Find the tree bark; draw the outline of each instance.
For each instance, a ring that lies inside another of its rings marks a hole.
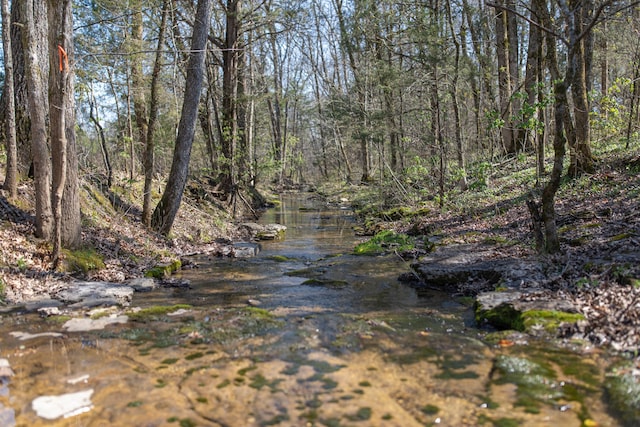
[[[42,107],[48,105],[45,87],[45,74],[48,64],[39,54],[37,47],[45,42],[37,36],[42,33],[42,26],[46,26],[47,19],[34,20],[35,16],[42,15],[46,16],[45,3],[32,0],[27,0],[22,3],[22,13],[24,26],[22,44],[25,48],[26,85],[28,90],[28,108],[30,119],[31,150],[33,155],[36,215],[35,214],[36,236],[44,239],[49,240],[53,233],[53,218],[51,202],[51,168],[49,147],[47,141],[46,109]],[[38,6],[39,14],[34,13],[34,6]]]
[[[211,0],[198,0],[192,35],[191,52],[188,63],[183,104],[175,146],[172,164],[167,184],[161,199],[152,215],[152,227],[164,235],[168,235],[171,229],[181,203],[188,175],[189,163],[198,115],[198,108],[204,76],[204,69],[208,31],[210,26]]]
[[[510,71],[510,49],[511,45],[509,40],[508,21],[508,12],[506,11],[505,0],[499,0],[498,2],[502,7],[496,8],[495,13],[496,43],[496,49],[498,64],[499,96],[500,100],[500,118],[504,121],[501,129],[503,150],[506,153],[515,153],[514,137],[511,122],[511,118],[513,114],[511,100],[513,84],[511,80],[512,74]]]
[[[162,14],[158,37],[155,62],[151,78],[151,86],[149,115],[147,124],[145,140],[144,159],[143,159],[145,175],[143,195],[143,202],[142,221],[144,225],[151,226],[152,208],[151,210],[152,196],[151,197],[154,171],[154,152],[155,148],[154,137],[158,113],[158,90],[161,67],[162,56],[162,51],[166,30],[166,26],[169,8],[169,0],[163,0]]]
[[[239,7],[240,0],[228,0],[226,8],[226,23],[225,38],[223,46],[223,80],[221,114],[221,136],[220,134],[222,153],[224,158],[221,165],[221,172],[219,176],[219,185],[223,192],[230,195],[234,190],[236,182],[234,164],[238,133],[237,113],[238,59]]]
[[[569,34],[568,75],[567,84],[571,87],[574,105],[575,139],[570,139],[570,161],[569,176],[574,176],[584,173],[592,173],[594,169],[594,158],[591,152],[590,123],[589,118],[590,108],[588,96],[588,89],[589,85],[587,78],[591,73],[591,63],[588,59],[588,53],[585,48],[588,39],[582,34],[585,26],[584,17],[588,13],[583,1],[572,0],[570,4],[572,9],[572,25],[568,27]]]
[[[17,166],[17,146],[14,89],[13,68],[13,60],[11,38],[11,15],[8,0],[2,0],[2,37],[4,49],[5,77],[4,87],[5,87],[6,140],[7,162],[4,188],[8,191],[11,198],[17,198],[18,171]]]
[[[72,0],[48,0],[49,41],[49,107],[52,173],[52,203],[54,223],[53,250],[53,263],[55,268],[59,262],[62,246],[73,247],[80,242],[80,213],[78,191],[77,160],[75,152],[75,125],[73,67],[73,37]]]

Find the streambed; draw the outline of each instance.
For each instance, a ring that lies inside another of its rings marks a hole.
[[[135,295],[130,308],[93,312],[94,317],[120,316],[133,308],[141,308],[124,323],[115,323],[94,331],[69,332],[62,327],[69,318],[90,315],[81,311],[43,318],[31,313],[10,312],[0,317],[0,356],[8,361],[15,375],[5,378],[0,391],[0,418],[21,426],[308,426],[542,426],[619,426],[605,403],[603,387],[607,356],[597,350],[577,351],[520,335],[496,336],[475,327],[470,303],[436,291],[411,289],[396,279],[410,268],[399,256],[368,257],[351,255],[354,245],[360,241],[352,232],[353,219],[348,209],[330,208],[300,196],[284,198],[282,205],[265,213],[260,222],[287,225],[286,238],[264,243],[257,257],[241,259],[195,257],[198,268],[181,272],[177,278],[191,281],[191,288],[163,288]],[[33,401],[39,398],[64,396],[83,392],[81,403],[52,420],[44,418]]]

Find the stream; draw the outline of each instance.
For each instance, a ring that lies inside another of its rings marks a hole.
[[[521,335],[500,336],[475,327],[471,302],[436,291],[412,289],[396,279],[410,270],[408,262],[395,255],[373,257],[352,255],[353,247],[364,239],[353,234],[354,221],[351,210],[328,207],[303,195],[283,197],[282,204],[265,212],[259,222],[287,225],[284,239],[261,243],[261,251],[252,258],[193,257],[198,268],[181,270],[174,278],[191,282],[191,287],[162,288],[134,295],[130,308],[71,313],[43,318],[36,314],[16,311],[0,315],[0,357],[8,360],[14,375],[5,377],[0,363],[0,426],[348,426],[621,426],[606,404],[603,385],[608,356],[596,349],[580,351]],[[61,326],[72,317],[123,319],[125,313],[129,318],[92,331],[70,332]],[[61,408],[57,416],[42,414],[42,403]]]

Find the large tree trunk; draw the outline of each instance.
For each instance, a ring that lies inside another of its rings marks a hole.
[[[181,202],[188,175],[189,162],[198,115],[198,108],[204,76],[204,68],[207,39],[210,21],[211,0],[198,0],[196,15],[194,21],[193,33],[185,86],[183,105],[175,146],[172,165],[166,187],[161,199],[152,216],[152,227],[164,235],[170,232]]]
[[[31,148],[33,156],[36,215],[35,214],[36,236],[49,240],[53,233],[53,218],[51,202],[51,172],[50,153],[47,138],[46,109],[42,106],[48,106],[45,85],[45,71],[48,67],[48,62],[40,54],[36,46],[48,45],[38,35],[47,33],[46,28],[47,19],[41,17],[46,15],[46,3],[38,1],[27,0],[22,3],[23,7],[21,11],[24,23],[22,44],[25,48],[25,79],[28,90],[28,109],[30,117],[30,126]],[[33,8],[37,5],[37,13]],[[36,15],[41,18],[36,20]],[[43,33],[42,29],[43,25],[45,29]]]
[[[224,46],[222,54],[223,60],[223,77],[221,119],[221,133],[220,137],[222,152],[224,158],[221,167],[221,172],[219,176],[219,187],[227,194],[233,194],[236,182],[234,165],[238,134],[237,111],[238,63],[239,59],[238,44],[240,0],[228,0],[226,10],[226,28]]]
[[[4,95],[6,112],[6,142],[7,162],[4,188],[8,191],[11,198],[17,198],[17,193],[18,174],[17,165],[17,153],[16,130],[13,67],[13,59],[10,29],[11,25],[11,16],[8,0],[2,0],[2,37],[4,49],[5,75],[5,91]]]

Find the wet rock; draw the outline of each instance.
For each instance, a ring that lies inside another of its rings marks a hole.
[[[15,416],[15,412],[13,408],[4,407],[4,405],[0,404],[0,425],[6,427],[12,427],[16,425]]]
[[[132,298],[135,289],[131,286],[106,282],[74,282],[66,289],[58,293],[57,297],[63,302],[77,305],[81,307],[103,305],[119,305],[128,306]]]
[[[153,278],[145,277],[142,278],[136,278],[129,281],[128,284],[130,286],[137,292],[145,292],[153,290],[157,288],[157,283]]]
[[[93,389],[83,391],[54,396],[40,396],[32,401],[32,408],[39,417],[52,420],[62,417],[66,418],[90,411],[93,406],[90,399],[94,391]]]
[[[244,223],[239,226],[244,229],[253,237],[259,240],[272,240],[280,238],[284,235],[287,227],[283,225],[279,224],[268,224],[264,225],[255,223]]]
[[[85,318],[74,318],[67,321],[62,327],[69,332],[80,332],[94,330],[100,330],[111,324],[123,324],[128,322],[128,316],[124,315],[103,317],[97,319]]]
[[[61,301],[47,298],[48,299],[41,299],[27,302],[25,305],[26,310],[31,312],[32,311],[37,311],[41,312],[43,308],[44,309],[53,308],[58,308],[63,305]]]
[[[605,384],[608,402],[626,426],[636,426],[639,419],[640,421],[640,368],[636,367],[633,361],[623,363],[614,367],[607,377]]]
[[[538,288],[540,283],[545,279],[540,263],[535,260],[525,260],[513,258],[496,258],[495,252],[490,249],[483,249],[477,245],[461,244],[438,248],[434,253],[420,259],[417,263],[412,264],[413,269],[427,287],[438,288],[448,292],[473,295],[500,287],[506,289]]]
[[[9,361],[6,359],[2,358],[1,360],[0,358],[0,378],[9,377],[10,377],[14,375],[13,370],[11,369]]]
[[[42,307],[37,310],[43,317],[47,317],[55,315],[59,315],[62,313],[58,307]]]
[[[233,244],[232,249],[230,255],[237,258],[248,258],[257,256],[261,249],[260,245],[256,243],[246,242],[238,242]]]
[[[34,339],[42,337],[63,337],[63,334],[56,332],[45,332],[41,333],[33,334],[26,332],[14,331],[9,334],[22,341]]]

